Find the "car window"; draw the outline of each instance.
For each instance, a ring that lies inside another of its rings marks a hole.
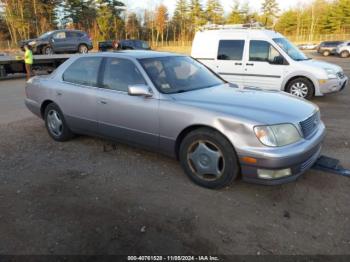
[[[66,37],[66,32],[60,32],[56,33],[53,37],[55,39],[65,39]]]
[[[225,82],[203,65],[192,58],[180,56],[170,56],[168,57],[150,58],[144,59],[140,59],[141,64],[156,87],[160,92],[170,94],[174,93],[191,91],[193,90],[207,88],[225,83]]]
[[[67,38],[74,38],[72,37],[76,38],[79,37],[79,33],[77,32],[67,32],[66,34]]]
[[[242,60],[245,40],[221,40],[219,43],[218,56],[218,60]]]
[[[99,69],[102,59],[103,58],[97,57],[82,57],[84,58],[79,58],[68,67],[65,71],[63,75],[63,79],[64,81],[73,83],[78,84],[90,86],[97,86],[97,82]]]
[[[284,58],[282,56],[269,42],[265,41],[252,40],[251,42],[250,40],[249,60],[251,61],[264,62],[275,63],[280,62],[278,61]]]
[[[131,85],[146,84],[146,83],[142,75],[136,66],[132,61],[124,59],[116,58],[107,58],[103,75],[103,88],[124,92],[128,92],[128,87]]]

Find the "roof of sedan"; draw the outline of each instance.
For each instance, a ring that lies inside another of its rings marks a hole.
[[[109,52],[98,53],[94,53],[88,54],[93,56],[97,55],[110,56],[110,57],[117,56],[121,56],[134,58],[139,59],[152,58],[159,57],[178,56],[182,54],[171,53],[167,52],[163,52],[139,50],[131,50],[127,51],[123,51]]]

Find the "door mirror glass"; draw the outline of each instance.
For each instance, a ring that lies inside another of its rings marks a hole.
[[[150,88],[146,85],[130,85],[128,88],[128,94],[131,96],[138,96],[151,97],[153,94]]]

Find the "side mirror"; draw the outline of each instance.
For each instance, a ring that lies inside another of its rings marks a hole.
[[[151,89],[146,85],[130,85],[128,88],[128,94],[131,96],[138,96],[151,97],[153,94]]]

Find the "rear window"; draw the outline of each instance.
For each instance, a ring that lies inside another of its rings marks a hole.
[[[218,56],[218,60],[242,60],[244,48],[244,45],[245,41],[243,40],[221,40],[219,43]]]
[[[91,86],[97,86],[97,81],[99,69],[102,59],[101,57],[82,57],[84,58],[79,58],[68,67],[65,71],[63,75],[63,80],[67,82],[84,85]]]

